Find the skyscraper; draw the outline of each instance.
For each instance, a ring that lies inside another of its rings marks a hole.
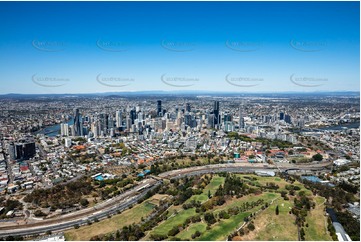
[[[121,110],[117,110],[119,111],[116,111],[116,127],[119,128],[122,126],[122,114]]]
[[[79,111],[79,109],[77,108],[75,109],[74,110],[74,135],[77,136],[81,136],[82,131],[81,122],[81,117]]]
[[[285,115],[285,119],[284,119],[286,123],[291,124],[292,123],[291,118],[291,116],[287,114]]]
[[[214,113],[214,125],[218,125],[220,123],[219,120],[219,101],[215,101],[214,104],[213,115]]]
[[[243,113],[242,106],[240,106],[239,111],[239,129],[244,129],[245,127]]]
[[[280,114],[280,120],[284,120],[284,113],[282,111]]]
[[[163,112],[162,114],[162,102],[163,101],[159,100],[157,102],[157,116],[162,116]]]
[[[191,108],[190,103],[186,103],[186,110],[187,112],[191,112]]]

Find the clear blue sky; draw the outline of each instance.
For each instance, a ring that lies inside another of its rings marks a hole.
[[[31,2],[0,2],[0,93],[77,93],[156,90],[199,90],[248,92],[299,91],[339,91],[360,89],[360,45],[359,2],[175,2]]]

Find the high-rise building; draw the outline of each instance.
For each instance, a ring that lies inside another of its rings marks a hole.
[[[60,124],[61,132],[61,136],[69,136],[69,125],[66,123],[62,123]]]
[[[239,129],[243,129],[245,128],[245,124],[244,120],[242,107],[240,107],[239,110]]]
[[[191,112],[191,108],[190,103],[186,103],[186,110],[187,112]]]
[[[10,143],[9,146],[8,151],[10,158],[10,160],[15,160],[16,158],[16,154],[15,147],[14,143]]]
[[[119,111],[116,111],[116,127],[119,128],[122,126],[122,114],[121,110],[117,110]]]
[[[219,101],[215,101],[214,104],[213,115],[214,113],[214,125],[218,125],[220,123],[219,120],[220,122],[219,113],[220,109],[219,108]]]
[[[82,131],[81,118],[79,111],[79,109],[77,108],[75,109],[74,110],[74,136],[81,136]]]
[[[280,120],[284,120],[284,113],[282,111],[280,114]]]
[[[134,122],[137,118],[136,110],[135,109],[131,109],[133,110],[130,110],[130,114],[131,124],[134,124]]]
[[[15,144],[10,144],[9,151],[10,158],[14,160],[15,159],[28,159],[34,157],[36,153],[36,149],[35,142],[32,140],[22,140],[20,141],[14,145]]]
[[[291,116],[287,114],[286,114],[284,119],[286,123],[291,124],[292,123],[291,120]]]
[[[157,116],[162,116],[163,115],[162,106],[162,102],[163,101],[159,100],[157,102]]]

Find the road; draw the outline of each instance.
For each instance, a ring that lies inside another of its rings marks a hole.
[[[218,164],[187,168],[161,173],[157,177],[144,179],[142,183],[120,195],[96,205],[95,207],[88,208],[55,218],[37,221],[31,224],[15,225],[0,224],[0,237],[4,237],[10,235],[27,235],[44,233],[48,231],[62,231],[74,227],[74,225],[83,225],[87,224],[87,220],[93,221],[95,218],[99,220],[105,218],[109,215],[118,213],[116,211],[121,211],[136,203],[140,199],[149,191],[161,183],[161,179],[179,178],[185,176],[197,175],[207,173],[222,172],[222,171],[239,173],[242,172],[248,173],[258,170],[271,170],[275,171],[291,169],[308,170],[323,170],[332,163],[323,163],[308,165],[303,165],[279,164],[277,168],[275,165],[264,164],[234,163],[229,164]],[[153,179],[158,177],[160,179]]]

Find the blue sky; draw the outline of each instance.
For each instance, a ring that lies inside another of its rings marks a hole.
[[[351,91],[360,89],[360,45],[359,2],[158,2],[154,3],[142,2],[0,2],[0,93],[78,93],[155,90],[197,90],[251,92],[316,91]]]

